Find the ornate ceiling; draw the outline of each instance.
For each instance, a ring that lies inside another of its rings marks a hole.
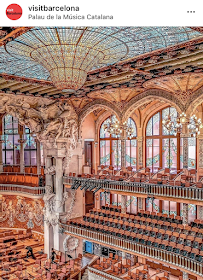
[[[80,113],[84,108],[88,107],[97,100],[101,103],[101,99],[105,103],[114,104],[120,111],[124,110],[127,104],[136,100],[145,96],[145,91],[154,90],[160,90],[174,96],[173,103],[177,100],[184,106],[188,98],[197,92],[200,94],[203,83],[203,29],[199,27],[118,27],[98,28],[99,32],[110,34],[123,41],[128,49],[127,53],[123,59],[112,65],[102,65],[98,68],[92,69],[88,74],[87,79],[83,87],[77,91],[77,95],[66,95],[55,87],[50,80],[48,71],[39,64],[31,60],[12,56],[11,48],[7,54],[6,48],[6,44],[13,40],[22,40],[26,38],[31,27],[22,27],[20,28],[13,27],[9,28],[0,29],[0,62],[0,92],[7,94],[11,94],[32,97],[42,97],[51,100],[63,99],[74,107],[77,113]],[[102,109],[98,109],[98,111],[94,111],[95,116],[100,115]],[[144,102],[152,102],[146,98]]]

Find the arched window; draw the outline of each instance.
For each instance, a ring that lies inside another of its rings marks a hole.
[[[20,143],[17,141],[20,139],[19,130],[18,132],[19,125],[18,120],[17,118],[10,115],[5,115],[3,119],[3,133],[5,142],[3,144],[3,164],[6,165],[19,165],[20,163]],[[31,132],[29,128],[25,126],[24,131],[24,137],[25,141],[24,146],[24,158],[25,166],[29,166],[36,165],[36,144],[34,139],[31,134]]]
[[[8,165],[15,165],[20,164],[20,146],[18,141],[20,138],[18,132],[18,120],[17,118],[10,115],[5,115],[3,119],[3,131],[5,143],[4,141],[3,146],[3,164]]]
[[[121,140],[114,135],[110,135],[109,133],[105,131],[104,126],[110,121],[114,122],[116,120],[116,116],[114,115],[105,120],[102,124],[100,130],[100,164],[103,165],[112,165],[117,169],[121,167]],[[133,127],[133,134],[131,139],[127,139],[126,142],[126,152],[125,156],[126,162],[126,166],[131,166],[136,169],[136,164],[137,144],[136,139],[137,131],[135,123],[132,118],[129,118],[127,124],[132,127]]]
[[[152,171],[155,172],[160,168],[169,168],[174,171],[178,170],[183,167],[183,154],[182,139],[180,139],[180,134],[174,135],[173,131],[169,132],[162,124],[162,120],[167,118],[166,117],[170,114],[172,120],[175,120],[177,116],[177,110],[173,107],[168,107],[158,112],[150,118],[147,124],[146,131],[146,166],[151,168]],[[192,138],[189,138],[188,141],[189,146],[188,151],[189,157],[188,161],[188,165],[191,169],[196,167],[196,140]]]

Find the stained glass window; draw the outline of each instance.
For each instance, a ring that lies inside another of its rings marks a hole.
[[[20,137],[19,138],[18,129],[18,119],[10,115],[6,115],[3,119],[3,131],[4,137],[3,135],[4,142],[2,147],[3,153],[3,164],[6,165],[15,165],[20,164],[20,145],[18,141]]]
[[[20,143],[17,141],[20,139],[20,135],[18,133],[18,120],[17,118],[10,115],[5,115],[3,119],[3,132],[4,136],[3,137],[5,141],[3,144],[3,164],[6,165],[19,165],[20,163]],[[25,166],[29,166],[36,165],[36,144],[34,138],[32,137],[30,129],[27,127],[25,127],[24,132],[24,139],[26,140],[24,144],[24,158]]]
[[[150,167],[153,172],[156,172],[160,168],[169,168],[176,172],[180,167],[181,158],[180,151],[181,153],[180,139],[180,135],[174,136],[173,132],[169,132],[162,124],[162,120],[167,118],[166,117],[170,114],[171,119],[174,120],[177,116],[177,110],[173,107],[168,107],[158,112],[150,118],[147,124],[146,131],[146,166]],[[191,157],[194,156],[194,147],[191,146]]]
[[[113,122],[116,120],[116,116],[112,114],[112,116],[106,119],[102,124],[100,130],[100,163],[101,165],[105,165],[107,166],[112,165],[117,169],[121,168],[121,140],[120,140],[113,134],[111,135],[105,131],[104,127],[107,123],[111,121]],[[129,126],[133,127],[133,134],[131,139],[127,139],[126,142],[126,152],[125,156],[126,162],[126,166],[132,166],[134,170],[135,168],[136,170],[136,164],[137,146],[137,142],[136,138],[137,134],[137,130],[136,125],[132,118],[129,118],[127,122]]]

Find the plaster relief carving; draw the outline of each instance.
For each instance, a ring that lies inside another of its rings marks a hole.
[[[77,248],[79,244],[79,239],[75,237],[68,235],[67,235],[63,242],[63,248],[65,252],[69,252],[70,253],[77,249]]]
[[[54,226],[58,225],[59,221],[59,215],[57,215],[58,208],[59,208],[64,205],[65,202],[68,197],[68,193],[66,191],[63,195],[63,199],[60,202],[56,200],[56,196],[52,191],[52,187],[48,186],[46,186],[45,189],[45,194],[43,198],[45,204],[44,207],[43,211],[44,213],[44,220],[45,222]]]

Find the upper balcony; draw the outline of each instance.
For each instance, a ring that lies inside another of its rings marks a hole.
[[[117,181],[105,179],[88,178],[76,177],[63,177],[63,183],[67,185],[71,185],[71,188],[76,189],[80,187],[86,190],[91,190],[94,192],[106,190],[118,193],[118,192],[125,193],[125,195],[138,195],[144,197],[151,196],[163,199],[170,200],[172,197],[174,201],[180,202],[179,201],[188,203],[188,200],[192,201],[198,205],[203,205],[203,188],[199,188],[196,186],[185,187],[183,186],[174,186],[163,184],[144,182]]]

